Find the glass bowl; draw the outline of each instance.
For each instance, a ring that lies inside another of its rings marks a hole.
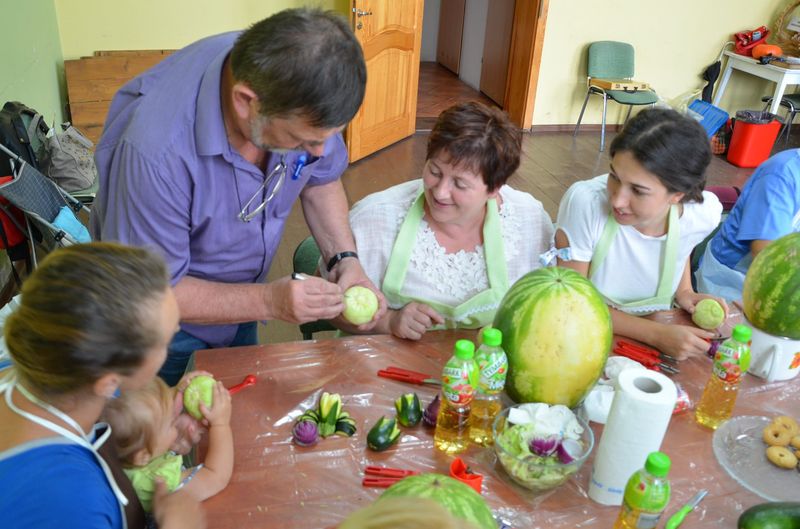
[[[507,422],[510,408],[505,408],[496,416],[493,426],[494,448],[501,465],[514,482],[530,490],[539,492],[551,490],[563,484],[580,469],[587,459],[594,445],[594,435],[591,429],[584,420],[576,416],[577,421],[583,429],[582,433],[578,441],[584,449],[582,455],[569,463],[562,463],[554,456],[542,457],[531,454],[519,455],[508,449],[501,436],[506,429],[513,426]]]

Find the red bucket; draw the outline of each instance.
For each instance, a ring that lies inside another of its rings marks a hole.
[[[727,161],[739,167],[751,168],[755,167],[768,159],[782,125],[780,121],[776,119],[768,123],[756,124],[736,120],[734,126],[727,157]]]

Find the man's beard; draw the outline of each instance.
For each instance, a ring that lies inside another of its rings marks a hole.
[[[269,151],[276,154],[286,154],[294,150],[292,149],[280,148],[272,147],[263,141],[263,132],[269,125],[269,118],[261,114],[257,114],[255,118],[251,119],[249,123],[250,127],[250,142],[258,148],[262,150]]]

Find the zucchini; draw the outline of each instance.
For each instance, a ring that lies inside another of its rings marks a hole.
[[[388,449],[399,437],[401,432],[397,427],[397,422],[394,418],[388,419],[383,415],[379,420],[370,430],[367,436],[367,444],[369,448],[375,451],[382,451]]]
[[[751,507],[742,513],[738,520],[737,529],[800,529],[800,502],[771,502],[757,505]]]
[[[416,426],[422,419],[422,410],[419,398],[416,393],[410,393],[400,396],[395,402],[395,406],[397,413],[398,422],[403,426],[410,427]]]

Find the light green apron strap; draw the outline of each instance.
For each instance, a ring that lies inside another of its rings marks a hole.
[[[668,216],[668,229],[666,239],[665,249],[662,260],[662,268],[655,296],[633,302],[621,302],[605,294],[606,298],[621,308],[634,308],[655,305],[672,305],[674,276],[677,264],[676,260],[680,241],[680,229],[677,205],[671,205]],[[588,276],[591,280],[605,259],[617,233],[619,225],[611,214],[609,216],[601,236],[596,246],[590,265]]]
[[[481,322],[490,322],[493,316],[494,308],[487,312],[482,307],[496,307],[508,289],[509,285],[500,220],[496,199],[487,200],[487,209],[483,229],[484,251],[487,269],[487,276],[490,288],[477,294],[468,300],[455,307],[428,300],[422,295],[410,298],[401,293],[407,272],[410,258],[414,248],[420,223],[424,215],[424,193],[420,194],[412,204],[400,229],[391,253],[382,285],[382,290],[391,305],[404,305],[411,301],[426,303],[448,320],[446,327],[455,327],[454,320],[465,314],[470,314],[468,321],[477,325]]]

